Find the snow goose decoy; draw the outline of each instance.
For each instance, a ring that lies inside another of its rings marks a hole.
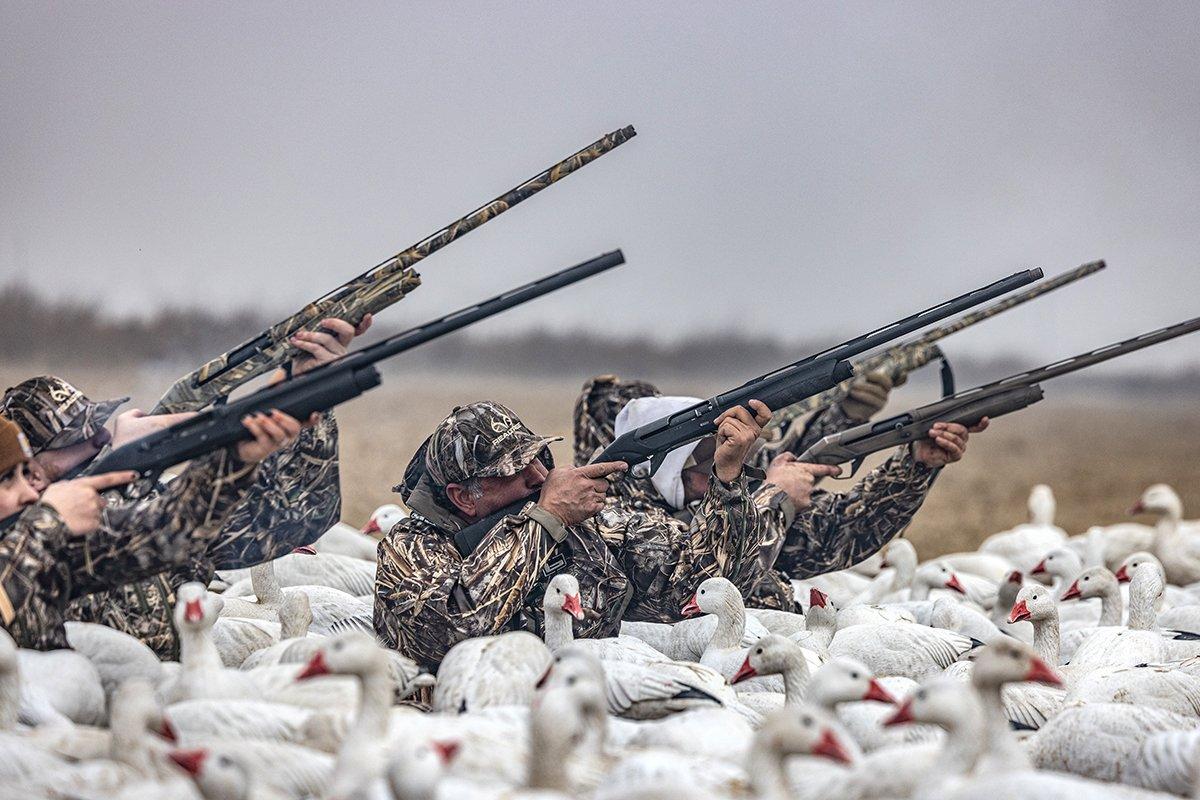
[[[1032,488],[1028,500],[1030,522],[1019,525],[1010,530],[989,536],[979,547],[979,551],[1000,556],[1011,562],[1016,569],[1026,572],[1038,561],[1039,555],[1064,544],[1067,539],[1065,531],[1053,524],[1057,504],[1049,486],[1040,483]]]
[[[1178,495],[1171,487],[1165,484],[1157,484],[1146,489],[1139,500],[1130,510],[1131,514],[1146,513],[1158,516],[1150,549],[1162,564],[1167,582],[1179,586],[1185,586],[1200,580],[1200,557],[1197,552],[1200,547],[1200,542],[1182,527],[1182,504]]]
[[[461,713],[499,705],[529,705],[533,697],[536,683],[551,661],[551,653],[541,639],[526,631],[511,631],[499,635],[471,638],[458,643],[451,647],[439,666],[433,697],[433,711]]]
[[[170,758],[190,776],[205,800],[286,800],[289,795],[259,778],[251,762],[238,754],[236,748],[217,745],[209,748],[178,749],[170,752]]]

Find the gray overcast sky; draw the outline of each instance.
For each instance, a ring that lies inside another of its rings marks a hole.
[[[728,329],[806,339],[864,330],[1016,269],[1039,265],[1051,274],[1098,257],[1108,259],[1109,271],[954,339],[952,350],[1027,350],[1033,358],[1067,354],[1200,313],[1200,46],[1200,3],[579,4],[14,3],[0,5],[0,279],[24,279],[55,295],[87,299],[121,314],[171,303],[259,307],[284,314],[611,130],[634,123],[639,137],[424,262],[425,286],[386,317],[392,325],[414,322],[620,245],[631,262],[619,271],[487,324],[495,332],[539,324],[668,337]],[[1175,343],[1135,358],[1147,363],[1196,364],[1194,343]]]

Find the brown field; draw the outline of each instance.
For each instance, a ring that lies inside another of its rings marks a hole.
[[[1035,407],[1000,420],[988,432],[973,439],[967,459],[945,470],[908,533],[923,557],[975,547],[986,535],[1024,521],[1027,490],[1037,482],[1049,483],[1058,498],[1058,523],[1070,532],[1126,519],[1125,512],[1147,484],[1166,481],[1180,491],[1188,517],[1200,517],[1200,416],[1192,406],[1175,403],[1160,406],[1104,401],[1048,391],[1047,399]],[[452,405],[490,397],[512,406],[534,430],[565,436],[555,454],[562,460],[570,459],[571,408],[581,380],[576,377],[525,380],[490,376],[386,375],[384,386],[344,406],[338,413],[342,436],[342,483],[345,521],[359,526],[377,505],[391,501],[390,487],[401,479],[405,464],[419,443]],[[133,393],[136,403],[147,409],[177,373],[161,368],[104,372],[84,367],[61,371],[93,398]],[[0,368],[1,387],[46,370],[45,365]],[[707,379],[695,386],[671,385],[672,392],[712,390]]]

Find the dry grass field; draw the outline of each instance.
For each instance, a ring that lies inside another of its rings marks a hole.
[[[1064,394],[1055,386],[1040,405],[997,421],[991,430],[973,440],[966,460],[945,470],[909,532],[923,557],[975,547],[986,535],[1024,521],[1027,491],[1034,483],[1048,482],[1058,498],[1058,523],[1072,534],[1090,525],[1118,522],[1146,485],[1166,481],[1180,491],[1188,517],[1200,517],[1200,416],[1194,405],[1137,405]],[[565,376],[560,380],[396,373],[385,376],[385,385],[344,406],[338,413],[342,435],[342,483],[345,521],[359,526],[379,503],[391,502],[390,486],[399,481],[411,453],[451,406],[491,397],[512,406],[535,431],[565,436],[555,455],[570,459],[571,408],[583,376]],[[134,394],[134,403],[147,409],[176,375],[176,371],[152,368],[114,372],[77,368],[61,372],[92,397]],[[0,368],[0,387],[48,370],[47,364]],[[707,379],[695,385],[670,385],[670,392],[704,392],[715,385]],[[896,405],[925,402],[926,396],[906,392]]]

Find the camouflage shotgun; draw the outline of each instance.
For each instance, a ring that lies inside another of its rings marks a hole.
[[[375,313],[397,302],[420,284],[420,277],[413,267],[416,263],[510,208],[617,147],[637,134],[631,125],[607,135],[417,243],[382,262],[311,303],[298,312],[230,351],[217,357],[175,382],[159,401],[151,414],[199,410],[224,400],[233,390],[269,370],[284,365],[294,355],[288,339],[300,330],[315,330],[323,318],[341,318],[357,324],[367,313]]]
[[[511,308],[625,263],[622,252],[615,250],[377,342],[310,371],[217,406],[109,452],[89,468],[96,474],[117,470],[133,470],[143,477],[154,477],[172,466],[250,437],[242,422],[247,415],[277,409],[302,420],[314,412],[322,411],[360,395],[382,383],[376,363]]]
[[[1105,261],[1090,262],[1041,282],[1023,291],[1004,298],[993,304],[930,330],[910,342],[902,343],[878,353],[853,362],[856,374],[864,374],[881,369],[896,383],[909,372],[936,360],[942,360],[942,374],[943,396],[954,394],[954,380],[948,362],[936,342],[954,333],[1105,268]],[[790,423],[807,413],[821,409],[844,397],[851,382],[846,381],[833,388],[776,412],[764,429],[767,437],[779,436],[763,445],[766,450],[781,451],[789,449],[801,432],[794,427],[789,428]],[[788,432],[779,437],[781,430]]]
[[[1200,330],[1200,317],[1192,319],[1088,352],[964,391],[939,401],[878,422],[869,422],[823,438],[798,457],[801,461],[833,465],[852,462],[852,476],[867,455],[923,438],[935,422],[954,422],[969,426],[976,425],[983,417],[993,418],[1025,408],[1044,398],[1040,382],[1074,372],[1114,358]]]

